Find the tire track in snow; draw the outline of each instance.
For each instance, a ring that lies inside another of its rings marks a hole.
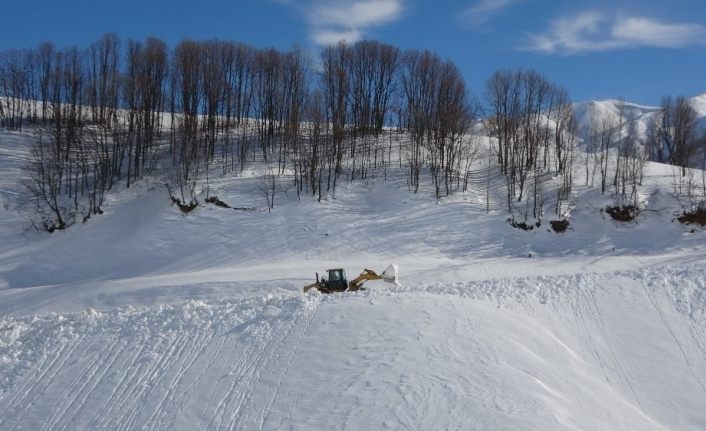
[[[630,377],[624,366],[620,360],[610,340],[606,325],[602,315],[595,296],[595,292],[592,291],[585,294],[586,302],[589,306],[590,311],[593,315],[593,319],[596,323],[611,357],[613,363],[620,379],[625,383],[643,414],[648,417],[647,413],[635,390]]]
[[[33,370],[30,377],[24,387],[16,398],[14,403],[9,403],[8,412],[14,412],[15,409],[20,409],[21,413],[16,418],[15,423],[18,424],[32,411],[35,404],[53,382],[60,370],[62,370],[64,365],[77,349],[82,342],[84,337],[78,336],[77,340],[69,340],[61,344],[62,348],[53,355],[53,359],[48,366]],[[2,429],[4,424],[0,419],[0,429]],[[54,327],[62,326],[63,321],[59,324]],[[68,352],[64,353],[65,349]],[[13,427],[8,428],[13,430]]]
[[[58,399],[54,405],[52,410],[52,414],[42,425],[42,430],[48,430],[57,429],[71,406],[72,407],[81,394],[90,385],[96,380],[100,381],[104,375],[106,370],[110,368],[118,357],[114,350],[119,343],[115,342],[110,344],[108,348],[97,354],[89,364],[80,371],[80,376],[89,376],[85,379],[75,379],[66,391],[64,396]],[[93,389],[87,391],[86,395],[82,398],[82,402],[77,404],[82,407]],[[70,420],[64,428],[68,427],[71,422]],[[97,382],[91,386],[95,388]],[[103,372],[99,374],[101,368]],[[95,376],[99,376],[97,380]]]
[[[141,337],[136,344],[137,348],[133,350],[134,353],[125,361],[120,369],[129,370],[129,374],[125,374],[121,380],[113,387],[108,396],[108,400],[114,400],[114,402],[105,402],[89,425],[92,428],[105,429],[107,425],[105,421],[113,417],[112,413],[116,411],[116,407],[122,407],[123,400],[127,399],[126,392],[132,387],[130,383],[134,381],[141,367],[136,365],[138,358],[143,357],[146,346]]]
[[[208,326],[206,329],[206,336],[199,338],[200,341],[196,344],[194,348],[188,351],[179,368],[172,379],[157,407],[147,421],[145,427],[149,429],[164,429],[164,423],[170,412],[174,411],[174,400],[178,393],[178,389],[186,374],[195,363],[197,358],[202,354],[204,350],[211,342],[213,338],[213,332]]]
[[[220,340],[211,353],[205,360],[206,365],[200,368],[200,369],[193,381],[189,383],[185,389],[179,393],[173,403],[174,406],[172,411],[176,411],[177,414],[173,416],[167,425],[162,428],[167,429],[173,429],[179,421],[180,418],[183,412],[184,407],[192,397],[193,393],[200,384],[204,376],[213,368],[213,364],[216,358],[219,358],[228,338],[222,335],[217,337]],[[207,351],[213,341],[212,339],[211,342],[203,349],[202,354]],[[212,338],[216,338],[215,334]]]
[[[274,336],[265,344],[259,357],[260,366],[253,370],[253,373],[245,383],[245,392],[242,401],[234,411],[228,424],[228,429],[251,429],[256,428],[261,429],[276,397],[282,382],[288,370],[288,366],[292,356],[285,353],[297,348],[303,335],[299,330],[302,325],[301,321],[306,319],[313,311],[305,309],[296,311],[291,319],[282,319],[276,316],[271,322],[279,323],[274,332]],[[261,391],[259,396],[255,394],[255,388],[267,383],[269,391]],[[264,396],[264,400],[259,399]]]
[[[257,384],[262,382],[263,376],[263,369],[267,370],[272,362],[277,360],[285,343],[285,340],[291,332],[295,322],[286,327],[278,329],[270,340],[263,348],[258,358],[259,367],[253,367],[251,373],[245,383],[243,396],[239,398],[240,402],[232,412],[227,428],[230,429],[251,429],[251,424],[254,420],[250,417],[255,413],[252,411],[258,408],[254,403],[253,397],[254,389]]]
[[[108,364],[101,364],[102,368],[102,372],[99,378],[94,380],[94,383],[90,389],[86,391],[81,401],[75,404],[74,413],[64,427],[66,429],[70,429],[71,425],[78,419],[84,409],[85,404],[94,393],[99,386],[109,375],[112,371],[117,361],[130,344],[122,341],[120,350]],[[61,423],[60,418],[57,424]]]
[[[692,324],[689,329],[690,334],[694,342],[702,356],[705,362],[706,360],[706,333],[702,331],[702,329],[693,324]]]
[[[206,429],[250,429],[261,420],[260,409],[268,408],[266,401],[256,403],[254,399],[258,386],[261,393],[265,377],[274,373],[276,382],[281,383],[281,378],[277,378],[276,373],[286,368],[286,364],[282,362],[284,357],[283,352],[289,349],[292,342],[296,343],[296,336],[290,337],[300,325],[301,317],[308,315],[307,306],[311,300],[306,300],[303,311],[300,304],[295,304],[294,310],[290,310],[291,316],[279,310],[281,314],[265,320],[260,316],[242,323],[231,331],[239,335],[229,337],[234,347],[228,357],[236,360],[227,362],[222,375],[212,390],[207,407],[217,400],[219,400],[214,412],[209,415],[206,408],[202,412],[202,417],[211,417]],[[300,301],[289,299],[279,306],[291,306],[290,302]],[[228,381],[227,387],[223,392],[221,383]],[[241,347],[248,347],[244,352]],[[272,390],[277,391],[276,385]],[[235,349],[236,345],[242,349]]]
[[[262,354],[257,345],[251,347],[232,370],[226,374],[231,380],[230,385],[218,404],[216,411],[212,421],[206,429],[221,429],[224,422],[230,422],[230,418],[236,415],[242,404],[242,400],[246,396],[245,391],[248,387],[247,382],[245,388],[240,388],[239,383],[248,381],[250,377],[253,373]],[[264,339],[265,344],[270,343],[273,334],[268,334]],[[226,419],[227,412],[231,410],[231,417]]]
[[[702,389],[706,390],[706,387],[701,379],[695,371],[685,351],[683,344],[680,342],[673,329],[667,320],[662,309],[650,293],[647,287],[645,286],[644,281],[640,280],[640,283],[644,291],[652,306],[655,310],[661,321],[675,343],[682,356],[689,371]]]
[[[302,329],[294,340],[293,345],[290,349],[290,353],[284,361],[285,368],[281,374],[274,392],[268,404],[262,413],[259,425],[260,429],[264,428],[273,406],[278,398],[283,380],[289,372],[291,363],[300,348],[302,340],[307,334],[321,302],[317,301],[312,309],[307,309],[306,312],[305,324],[301,326]],[[298,401],[302,386],[301,381],[301,373],[299,373],[298,383],[295,387],[296,391],[292,394],[288,394],[288,398],[294,402],[290,405],[286,412],[287,417],[289,418]],[[298,322],[294,328],[300,327]]]
[[[147,377],[141,380],[136,387],[138,389],[137,393],[129,398],[133,401],[127,410],[128,414],[121,423],[118,429],[130,430],[135,428],[134,424],[160,380],[164,377],[165,372],[169,371],[180,358],[186,348],[187,344],[191,338],[184,333],[180,333],[174,340],[168,339],[170,345],[174,346],[164,354],[160,355],[160,360],[151,367]]]
[[[211,429],[211,425],[215,419],[221,407],[222,399],[216,407],[216,410],[212,413],[208,412],[208,408],[213,405],[218,398],[218,389],[222,381],[223,381],[229,376],[226,374],[220,376],[212,387],[208,399],[200,413],[200,417],[209,417],[212,419],[208,422],[207,429]],[[222,355],[226,358],[232,358],[237,347],[236,343],[230,343],[231,348],[228,354]],[[229,337],[223,335],[224,343]],[[247,354],[252,353],[249,349]],[[234,384],[233,380],[230,384]]]
[[[608,364],[603,359],[602,355],[599,353],[597,344],[592,335],[591,327],[588,325],[589,319],[587,319],[586,314],[583,310],[583,301],[581,301],[582,294],[582,289],[576,289],[576,298],[572,307],[573,312],[577,325],[577,333],[584,333],[589,342],[587,349],[583,344],[583,337],[577,337],[583,349],[587,350],[587,353],[595,359],[600,367],[604,378],[609,385],[612,385],[610,374],[608,371]]]
[[[246,300],[240,303],[205,306],[202,314],[192,319],[179,314],[179,305],[137,309],[127,308],[100,314],[91,321],[81,313],[69,317],[45,316],[33,324],[31,318],[21,319],[24,330],[15,349],[28,355],[27,361],[8,367],[0,367],[0,379],[15,383],[6,389],[0,409],[0,429],[73,429],[84,427],[92,429],[173,429],[185,408],[202,405],[203,400],[193,398],[210,388],[212,404],[207,404],[198,420],[212,418],[210,429],[227,429],[263,426],[278,398],[281,384],[315,312],[314,301],[286,296],[271,302],[282,309],[276,317],[267,314],[268,301]],[[264,394],[260,385],[264,382],[269,386]]]

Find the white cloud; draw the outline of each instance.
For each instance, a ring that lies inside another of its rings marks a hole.
[[[402,4],[397,0],[367,0],[362,1],[328,4],[323,4],[314,9],[309,18],[313,24],[318,25],[339,27],[351,29],[364,28],[383,24],[397,19],[400,15],[402,11]]]
[[[682,23],[668,23],[645,17],[623,17],[614,19],[609,22],[603,14],[596,12],[583,12],[576,15],[558,18],[551,23],[550,29],[547,33],[536,35],[530,35],[530,42],[527,49],[551,54],[555,53],[572,54],[584,52],[594,52],[620,49],[646,47],[679,48],[694,45],[705,45],[706,27],[698,24]]]
[[[479,0],[479,1],[467,9],[466,10],[463,15],[463,19],[469,23],[477,25],[485,23],[495,16],[501,14],[506,9],[514,3],[517,3],[518,0]]]
[[[292,0],[272,0],[296,9],[303,16],[310,27],[311,38],[316,44],[323,45],[334,44],[343,40],[353,43],[363,38],[371,28],[383,25],[400,19],[404,11],[403,0],[359,0],[355,1],[335,0],[309,0],[296,2]]]
[[[614,41],[607,39],[602,40],[596,36],[600,33],[601,25],[604,20],[602,14],[595,12],[585,12],[569,17],[562,17],[552,22],[551,27],[548,33],[541,35],[531,35],[530,39],[530,49],[550,53],[554,53],[559,51],[571,53],[575,53],[585,51],[600,51],[615,48]]]
[[[703,44],[706,36],[706,28],[698,24],[676,24],[664,23],[648,18],[638,17],[622,19],[616,22],[612,30],[612,36],[616,39],[632,42],[636,44],[659,47],[674,48],[696,44]]]
[[[328,30],[318,30],[312,33],[312,40],[318,45],[324,46],[333,45],[344,40],[349,43],[354,43],[362,38],[361,32],[357,30],[340,30],[342,31]]]

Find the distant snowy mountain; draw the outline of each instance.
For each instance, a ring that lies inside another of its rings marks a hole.
[[[599,123],[605,119],[613,119],[617,120],[621,115],[625,123],[636,123],[640,125],[637,130],[640,132],[644,132],[646,125],[651,117],[660,109],[659,107],[640,105],[620,100],[609,99],[602,101],[593,101],[578,103],[574,105],[574,113],[579,125],[579,130],[585,130],[589,128],[593,122]]]
[[[650,119],[660,110],[660,106],[653,106],[641,105],[622,100],[608,99],[609,100],[581,102],[574,104],[574,111],[575,117],[578,123],[579,130],[587,130],[595,119],[598,123],[605,118],[612,118],[617,120],[621,114],[626,125],[631,125],[638,134],[641,139],[644,139]],[[698,125],[697,130],[700,132],[706,132],[706,93],[690,98],[689,102],[696,112],[698,117]]]
[[[699,95],[690,99],[691,106],[693,107],[699,117],[697,129],[700,133],[706,133],[706,92]]]
[[[706,117],[706,92],[694,97],[690,100],[692,106],[700,117]]]

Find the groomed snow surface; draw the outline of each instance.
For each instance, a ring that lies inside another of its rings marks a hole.
[[[684,267],[665,271],[643,270],[608,274],[515,279],[410,288],[378,289],[360,293],[329,296],[271,295],[256,299],[211,304],[196,300],[178,304],[9,319],[2,325],[0,429],[577,429],[705,429],[706,417],[703,407],[706,391],[706,329],[704,325],[703,267]]]
[[[672,222],[680,207],[670,193],[671,169],[650,164],[642,191],[645,210],[637,223],[618,224],[597,209],[611,202],[597,191],[577,184],[570,230],[560,235],[543,228],[528,232],[511,228],[504,219],[501,179],[491,178],[491,212],[485,213],[485,174],[476,174],[470,192],[437,202],[426,191],[416,196],[406,192],[404,170],[390,172],[388,178],[341,184],[336,196],[319,203],[307,196],[298,201],[294,190],[283,182],[272,213],[267,213],[256,170],[211,179],[211,193],[235,207],[255,207],[256,211],[237,211],[204,205],[185,217],[172,205],[159,181],[111,193],[103,215],[51,235],[28,229],[28,208],[20,205],[19,167],[26,148],[20,135],[1,132],[0,155],[0,430],[155,429],[298,429],[619,430],[704,430],[706,421],[706,232]],[[393,263],[399,264],[400,287],[376,280],[364,291],[332,295],[302,294],[300,288],[328,267],[344,267],[352,278],[364,268],[380,271]]]

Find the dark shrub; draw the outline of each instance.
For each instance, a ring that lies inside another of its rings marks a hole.
[[[569,220],[565,219],[563,220],[556,220],[550,221],[550,224],[553,230],[558,233],[564,232],[568,229],[569,225]]]
[[[606,211],[614,220],[622,222],[629,222],[634,220],[637,216],[639,212],[635,206],[631,205],[626,205],[622,206],[616,205],[617,206],[607,207]]]
[[[207,197],[206,202],[209,203],[213,204],[219,207],[226,208],[231,208],[229,205],[222,201],[217,197],[216,196],[212,196],[208,198]]]
[[[684,224],[697,224],[701,226],[706,226],[706,209],[700,207],[695,210],[691,212],[684,212],[681,216],[677,217],[678,221]]]

